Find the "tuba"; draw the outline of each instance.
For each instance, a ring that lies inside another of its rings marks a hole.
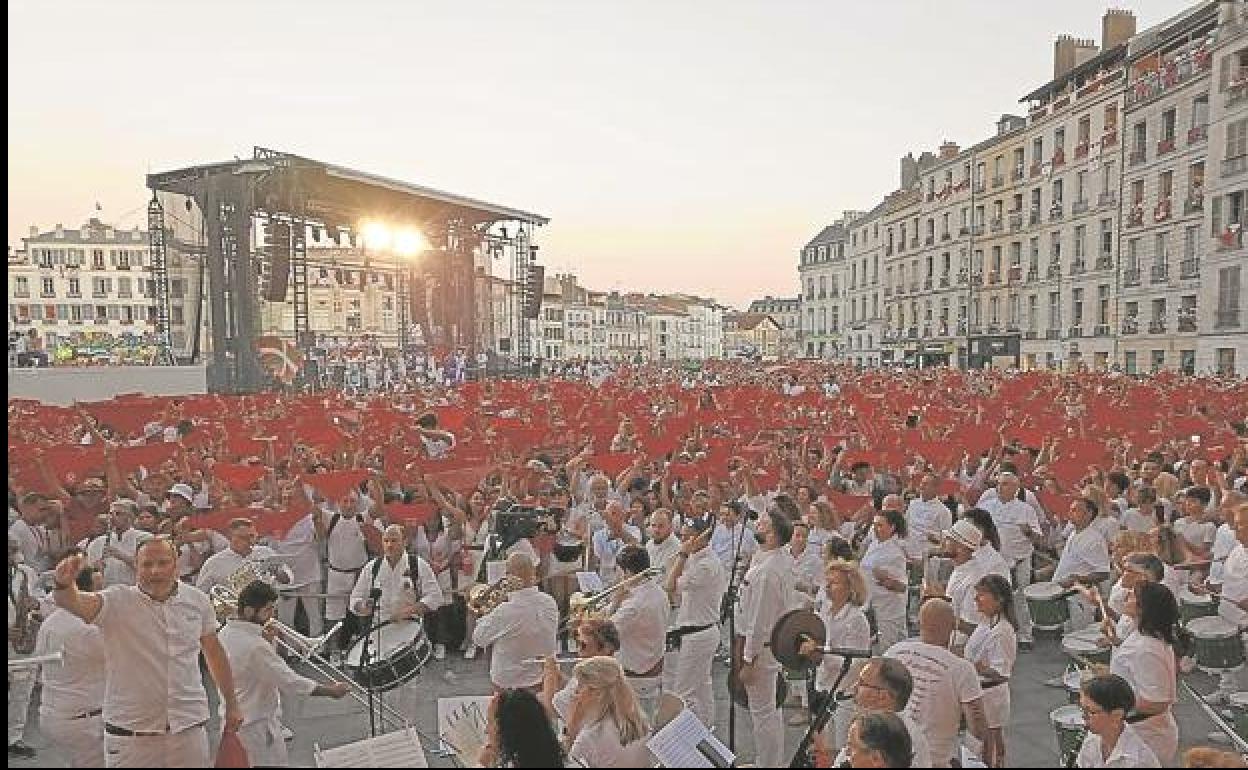
[[[27,572],[17,569],[22,578],[22,584],[14,603],[16,610],[16,620],[10,634],[10,639],[14,652],[21,655],[29,655],[35,651],[38,631],[42,621],[39,602],[33,597]],[[13,577],[11,573],[10,586]]]
[[[521,580],[510,575],[506,575],[493,584],[484,584],[473,587],[468,593],[466,602],[469,610],[478,617],[485,615],[507,600],[511,591],[521,590],[524,586]]]

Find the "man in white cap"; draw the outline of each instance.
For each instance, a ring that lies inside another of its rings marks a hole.
[[[175,519],[179,516],[186,514],[191,514],[195,512],[193,504],[195,494],[193,489],[188,483],[174,483],[166,494],[166,514]]]
[[[975,551],[983,544],[983,533],[968,519],[960,519],[942,533],[945,553],[955,564],[946,585],[930,582],[925,584],[923,593],[925,597],[935,596],[948,598],[955,612],[956,623],[953,647],[958,648],[964,645],[969,635],[983,619],[976,607],[974,587],[986,573],[982,561],[974,558]]]

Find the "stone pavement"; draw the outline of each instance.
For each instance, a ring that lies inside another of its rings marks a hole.
[[[1067,662],[1057,639],[1040,637],[1034,651],[1020,655],[1011,686],[1013,714],[1007,737],[1010,767],[1058,767],[1058,753],[1055,732],[1050,722],[1050,711],[1067,702],[1065,692],[1045,685],[1045,680],[1061,674]],[[314,746],[333,748],[366,738],[370,730],[365,710],[348,697],[341,700],[291,698],[284,703],[284,722],[296,732],[288,746],[292,765],[314,766]],[[399,692],[386,693],[386,702],[413,716],[416,728],[433,737],[435,731],[437,697],[488,693],[488,655],[482,654],[474,661],[464,661],[456,654],[441,662],[431,661],[424,672]],[[1182,695],[1176,710],[1183,747],[1208,743],[1207,734],[1215,728],[1197,705]],[[34,760],[10,761],[13,766],[36,767],[64,766],[39,733],[37,714],[33,708],[26,741],[40,751]],[[713,668],[719,705],[716,733],[727,744],[727,697],[724,677],[727,667],[717,662]],[[736,748],[742,762],[750,762],[753,756],[749,715],[744,709],[736,710]],[[1197,672],[1184,678],[1200,692],[1212,691],[1216,684],[1208,677]],[[425,743],[430,767],[452,767],[452,760],[431,754],[435,741]],[[787,728],[787,748],[791,752],[800,741],[804,728],[791,726]],[[214,718],[209,731],[218,729]]]

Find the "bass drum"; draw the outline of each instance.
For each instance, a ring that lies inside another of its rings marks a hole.
[[[733,642],[732,661],[728,685],[731,698],[735,704],[745,708],[749,707],[748,693],[745,687],[740,681],[737,675],[741,665],[743,657],[744,637],[737,637]],[[788,696],[789,685],[782,668],[777,674],[776,681],[776,708],[782,707]]]
[[[398,622],[388,621],[371,628],[366,636],[362,636],[352,645],[347,654],[345,664],[354,680],[368,689],[384,692],[402,685],[417,675],[431,657],[432,648],[419,619]],[[368,645],[368,663],[364,664],[365,645]]]

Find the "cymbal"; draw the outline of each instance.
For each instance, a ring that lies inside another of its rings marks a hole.
[[[802,643],[807,640],[814,641],[820,648],[824,644],[826,636],[823,620],[814,612],[799,609],[791,611],[781,616],[773,629],[770,645],[773,656],[784,666],[793,669],[801,669],[811,666],[809,659],[802,657],[799,652]]]

